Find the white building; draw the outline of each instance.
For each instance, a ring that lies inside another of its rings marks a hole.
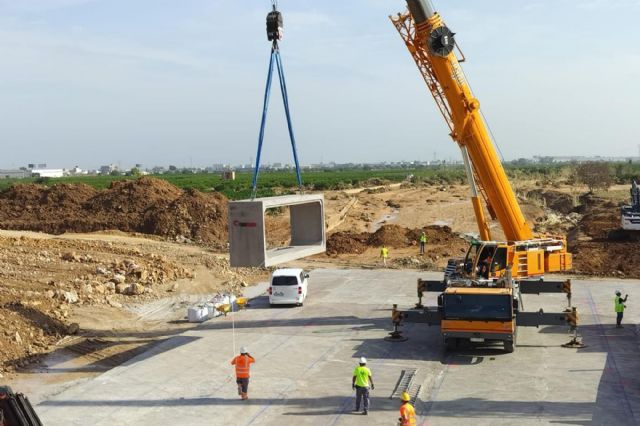
[[[56,178],[63,177],[64,175],[64,169],[32,169],[31,172],[32,177],[46,178]]]
[[[67,171],[71,175],[87,175],[89,171],[81,169],[79,166],[75,166],[75,167]]]

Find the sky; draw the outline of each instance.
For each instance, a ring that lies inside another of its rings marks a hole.
[[[0,0],[0,168],[15,168],[31,163],[47,163],[49,167],[97,167],[103,164],[205,166],[217,163],[249,163],[255,156],[270,46],[265,33],[265,17],[271,6],[269,0]],[[640,91],[640,0],[557,0],[553,1],[473,0],[434,0],[436,8],[456,35],[457,42],[467,58],[463,67],[505,160],[540,155],[639,156],[640,117],[638,103]],[[461,157],[417,69],[388,16],[404,10],[404,0],[279,0],[285,35],[281,49],[300,161],[304,164],[323,162],[364,162],[457,159]],[[263,162],[293,163],[279,89],[274,84],[263,151]]]

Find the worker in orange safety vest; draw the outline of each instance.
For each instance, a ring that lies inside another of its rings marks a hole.
[[[416,426],[415,410],[410,401],[410,396],[407,392],[403,392],[401,396],[402,404],[400,408],[400,412],[399,425],[404,426]]]
[[[255,359],[250,355],[245,347],[241,347],[240,351],[240,355],[236,356],[231,362],[231,365],[235,365],[236,381],[238,388],[238,393],[243,401],[248,399],[248,389],[250,374],[250,364],[254,363]]]

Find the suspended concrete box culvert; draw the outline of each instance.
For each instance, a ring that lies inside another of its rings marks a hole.
[[[232,267],[268,267],[325,252],[326,248],[326,240],[324,214],[324,194],[302,194],[242,200],[229,202],[229,223],[230,263]],[[279,207],[288,207],[290,226],[290,245],[268,249],[267,244],[265,218],[267,210]]]

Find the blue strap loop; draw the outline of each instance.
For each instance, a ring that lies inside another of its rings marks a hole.
[[[299,190],[302,191],[302,181],[295,139],[291,118],[283,66],[282,61],[276,41],[274,41],[270,58],[264,97],[262,117],[261,121],[255,167],[252,182],[252,199],[256,197],[257,187],[257,181],[259,173],[260,163],[268,108],[273,74],[273,69],[274,61],[276,64],[287,122],[287,123],[296,170],[296,174]]]

